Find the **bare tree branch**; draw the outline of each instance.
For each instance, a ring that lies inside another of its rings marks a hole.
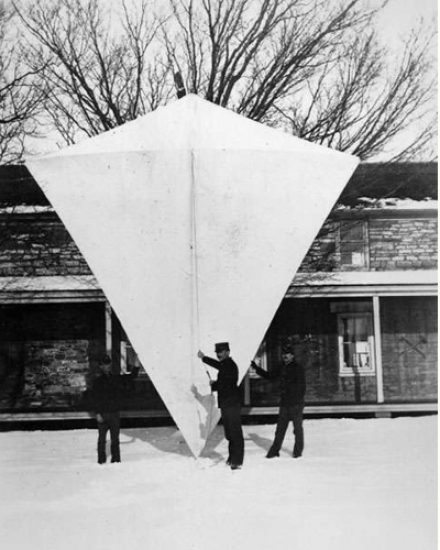
[[[425,151],[435,133],[436,115],[433,111],[435,91],[435,63],[427,54],[436,34],[425,25],[407,39],[401,59],[396,61],[379,42],[374,30],[375,18],[387,0],[373,8],[364,0],[219,0],[169,0],[160,3],[162,10],[146,0],[121,4],[119,11],[98,0],[40,0],[16,8],[28,36],[26,61],[29,73],[38,89],[45,89],[44,102],[45,114],[39,121],[53,127],[67,143],[73,143],[81,134],[91,136],[112,128],[152,110],[174,98],[173,73],[180,71],[187,90],[257,121],[285,129],[302,138],[369,159],[385,152],[405,132],[414,127],[411,140],[402,145],[396,158],[409,159]]]
[[[68,142],[76,139],[76,133],[90,136],[115,127],[135,118],[165,101],[169,94],[164,84],[157,84],[166,82],[167,67],[158,63],[153,43],[162,22],[148,8],[147,0],[143,0],[135,17],[124,4],[121,14],[115,15],[98,0],[50,0],[46,2],[36,2],[25,8],[16,7],[22,22],[28,33],[28,49],[27,62],[32,71],[38,71],[43,82],[50,83],[45,100],[48,115],[57,129]],[[150,87],[151,79],[155,85]]]
[[[14,26],[14,16],[12,11],[9,11],[0,3],[0,163],[4,164],[16,162],[21,158],[25,150],[24,141],[26,137],[38,135],[38,131],[33,119],[39,111],[44,93],[44,89],[39,89],[34,86],[35,71],[27,68],[23,61],[20,45],[12,30]]]

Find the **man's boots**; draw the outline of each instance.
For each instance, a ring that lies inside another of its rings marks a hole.
[[[266,456],[266,458],[270,458],[279,457],[279,451],[271,447],[268,452]]]

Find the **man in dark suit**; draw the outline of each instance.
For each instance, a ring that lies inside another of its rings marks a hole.
[[[229,456],[226,463],[234,470],[240,469],[243,463],[244,453],[244,442],[241,421],[241,404],[240,393],[238,385],[239,372],[236,364],[230,356],[230,350],[228,342],[223,342],[215,344],[215,351],[217,359],[206,356],[203,352],[199,351],[198,356],[204,363],[218,370],[218,376],[216,381],[211,382],[211,389],[218,392],[218,405],[221,411],[221,416],[224,427],[225,436],[229,443]]]
[[[291,345],[285,344],[282,349],[282,364],[271,372],[267,372],[259,367],[252,361],[251,365],[257,374],[268,380],[278,379],[280,384],[280,405],[274,441],[265,458],[273,458],[279,456],[279,452],[282,446],[289,422],[293,421],[295,440],[293,452],[293,458],[301,458],[304,448],[303,414],[306,388],[305,374],[303,367],[295,361],[293,349]]]
[[[100,360],[101,373],[94,381],[91,388],[90,394],[92,406],[95,412],[98,426],[98,463],[102,464],[106,462],[106,444],[107,432],[110,431],[111,445],[111,463],[121,462],[119,437],[120,429],[120,411],[123,394],[128,391],[129,385],[140,369],[135,367],[129,375],[112,374],[112,363],[110,357],[106,356]]]

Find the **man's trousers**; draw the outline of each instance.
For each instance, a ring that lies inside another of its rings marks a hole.
[[[300,405],[287,406],[281,405],[279,411],[274,441],[271,448],[271,452],[277,453],[281,449],[290,420],[294,421],[293,422],[295,441],[293,452],[293,456],[297,457],[301,456],[304,449],[303,413],[304,405],[300,404]]]
[[[120,444],[119,440],[120,424],[120,417],[119,412],[112,412],[110,413],[101,413],[103,420],[102,422],[98,422],[98,430],[99,434],[98,439],[98,463],[102,464],[106,462],[106,444],[107,432],[110,431],[111,445],[110,444],[111,456],[111,462],[121,462],[120,453]]]
[[[241,404],[221,408],[221,414],[225,436],[229,444],[229,455],[228,460],[231,465],[242,465],[244,456],[244,441],[241,422]]]

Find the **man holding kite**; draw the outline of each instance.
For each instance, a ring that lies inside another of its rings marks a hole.
[[[217,380],[211,382],[211,389],[218,392],[218,405],[221,411],[221,416],[224,427],[225,436],[229,443],[229,455],[226,463],[234,470],[240,469],[243,463],[244,453],[244,442],[241,423],[241,404],[240,393],[238,383],[239,372],[236,364],[230,356],[230,348],[228,342],[223,342],[215,344],[215,351],[217,359],[206,356],[203,352],[199,351],[198,356],[204,363],[218,370],[218,375]]]

